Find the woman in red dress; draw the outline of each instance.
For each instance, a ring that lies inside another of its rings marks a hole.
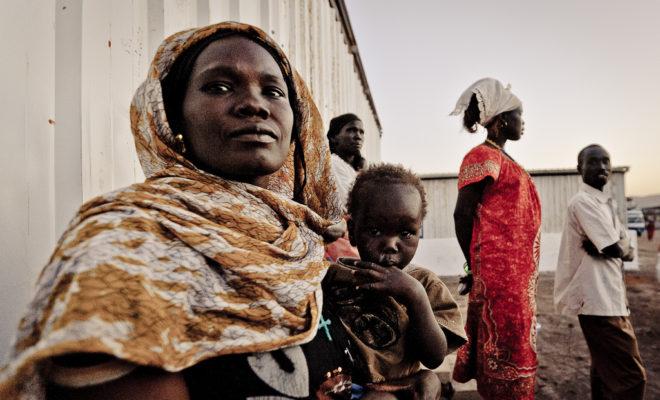
[[[460,98],[452,115],[463,113],[463,122],[466,129],[474,134],[479,124],[487,129],[487,140],[467,153],[461,165],[458,180],[459,192],[454,216],[457,236],[471,273],[466,281],[469,298],[466,328],[469,342],[459,349],[453,374],[456,381],[463,382],[476,378],[480,395],[486,399],[533,399],[537,361],[535,342],[536,309],[535,298],[537,283],[541,218],[539,198],[533,182],[528,173],[503,150],[507,140],[519,140],[523,132],[522,105],[519,99],[495,79],[487,78],[476,82]]]

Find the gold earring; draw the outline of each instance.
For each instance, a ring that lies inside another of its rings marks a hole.
[[[179,148],[179,152],[182,154],[186,152],[185,144],[184,142],[184,138],[182,134],[179,134],[175,135],[175,141],[176,141]]]

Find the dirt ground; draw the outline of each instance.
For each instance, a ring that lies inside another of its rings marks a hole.
[[[553,400],[590,399],[589,368],[590,356],[576,317],[561,316],[555,313],[553,303],[554,272],[540,274],[537,296],[538,321],[540,325],[537,338],[539,368],[537,377],[536,398],[540,400]],[[639,238],[639,251],[640,271],[626,271],[627,290],[632,321],[639,343],[640,352],[648,374],[646,399],[660,399],[660,305],[658,301],[660,292],[660,284],[656,278],[655,268],[660,244],[660,232],[656,232],[654,240],[649,243],[645,234]],[[442,277],[464,309],[466,298],[462,296],[456,296],[457,277]]]

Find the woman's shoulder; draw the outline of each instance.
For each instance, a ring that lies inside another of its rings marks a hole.
[[[497,149],[483,143],[474,147],[468,151],[463,160],[470,159],[478,160],[481,159],[495,159],[499,160],[501,157],[501,152]]]
[[[461,165],[458,177],[459,185],[459,189],[472,183],[480,181],[487,177],[491,177],[495,182],[499,176],[500,170],[502,163],[502,156],[500,151],[484,144],[475,147],[468,152],[464,158]]]
[[[353,175],[357,174],[354,168],[348,163],[338,155],[332,152],[331,157],[331,161],[333,169],[338,170],[343,173],[348,173]]]
[[[480,144],[480,145],[473,147],[463,158],[461,166],[461,171],[468,169],[473,169],[475,165],[480,165],[499,166],[502,162],[502,155],[501,151],[485,144]]]

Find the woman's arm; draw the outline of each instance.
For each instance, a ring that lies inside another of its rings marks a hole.
[[[489,177],[481,181],[470,184],[460,189],[458,195],[454,213],[455,230],[459,244],[468,264],[471,265],[470,254],[470,249],[473,227],[473,222],[477,207],[482,198],[485,187],[492,182],[492,178]]]
[[[130,374],[116,380],[94,386],[79,388],[67,388],[53,385],[49,386],[47,398],[51,400],[120,400],[129,399],[152,400],[190,400],[186,384],[181,373],[171,373],[153,368],[139,368]]]

